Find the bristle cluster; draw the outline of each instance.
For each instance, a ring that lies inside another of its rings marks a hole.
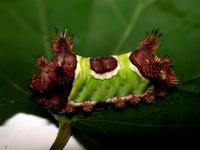
[[[128,103],[132,105],[136,105],[141,101],[141,97],[137,96],[132,96],[128,101]]]
[[[155,29],[154,31],[153,29],[151,33],[147,33],[147,37],[141,42],[138,49],[147,49],[152,51],[156,51],[159,47],[159,40],[162,34],[161,32],[160,34],[158,29]]]
[[[156,89],[162,88],[162,90],[159,90],[159,94],[160,93],[170,87],[173,87],[177,85],[177,79],[171,67],[171,64],[169,59],[165,57],[163,58],[159,58],[155,53],[156,51],[159,47],[159,39],[162,34],[158,32],[158,29],[154,30],[150,33],[147,34],[147,36],[140,44],[137,51],[131,53],[133,54],[130,55],[130,59],[132,63],[136,66],[144,77],[150,80],[154,83],[155,83],[155,86],[159,86]]]
[[[174,72],[171,68],[171,63],[169,59],[165,58],[164,58],[160,60],[160,64],[162,64],[161,76],[164,76],[166,79],[164,81],[167,86],[172,87],[177,85],[178,81],[178,79],[176,77]]]
[[[52,46],[56,57],[55,59],[49,62],[43,57],[38,58],[37,61],[37,67],[39,70],[39,74],[34,76],[33,76],[30,87],[30,92],[33,99],[38,103],[50,110],[54,110],[61,109],[62,105],[66,103],[68,95],[72,87],[72,82],[74,79],[76,66],[77,60],[76,62],[76,57],[72,52],[72,37],[69,36],[65,30],[63,34],[57,34],[57,35],[56,39],[51,41]]]
[[[150,92],[148,92],[144,94],[143,97],[143,101],[147,102],[146,103],[150,104],[154,102],[155,98],[154,94]]]
[[[75,106],[72,104],[68,103],[67,105],[66,103],[66,106],[63,111],[69,113],[71,113],[75,111]]]
[[[63,29],[65,30],[61,33],[57,33],[56,32],[57,36],[55,40],[51,40],[51,44],[53,48],[56,55],[60,55],[62,53],[71,53],[73,48],[73,37],[67,29]]]
[[[118,99],[113,102],[115,106],[115,107],[120,109],[124,107],[125,105],[125,100],[118,98],[120,99]]]
[[[82,104],[82,108],[84,112],[91,112],[93,108],[93,104],[89,102],[85,102]]]

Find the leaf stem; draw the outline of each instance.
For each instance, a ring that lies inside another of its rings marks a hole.
[[[56,138],[53,144],[50,149],[51,150],[61,150],[63,149],[65,145],[68,141],[71,135],[71,128],[68,122],[64,122],[66,123],[60,123],[59,126],[59,130]]]

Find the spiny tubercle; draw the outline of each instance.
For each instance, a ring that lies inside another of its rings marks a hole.
[[[72,83],[74,79],[75,75],[76,66],[77,62],[76,57],[77,56],[72,53],[72,37],[70,37],[66,30],[65,33],[61,34],[57,34],[57,35],[56,39],[51,41],[51,44],[54,51],[55,55],[56,58],[49,62],[43,57],[38,58],[37,61],[37,67],[40,71],[38,75],[34,75],[31,82],[30,89],[30,93],[32,97],[32,99],[44,107],[51,111],[56,111],[61,110],[66,103],[69,94],[72,87]]]

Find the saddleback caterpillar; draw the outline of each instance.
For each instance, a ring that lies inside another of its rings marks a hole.
[[[140,42],[137,50],[122,54],[95,58],[79,56],[73,53],[73,38],[66,29],[63,33],[57,33],[57,37],[51,41],[51,45],[54,51],[55,59],[49,61],[42,57],[37,59],[37,68],[40,70],[38,75],[33,76],[30,87],[30,92],[33,100],[44,107],[51,112],[62,113],[71,113],[78,110],[82,110],[85,112],[89,112],[93,110],[102,109],[107,106],[113,106],[117,108],[123,108],[126,104],[135,105],[141,102],[152,103],[154,102],[156,97],[162,97],[166,95],[167,91],[177,85],[177,79],[171,67],[170,60],[166,57],[160,58],[155,54],[157,49],[159,49],[159,41],[161,34],[158,33],[158,30],[154,30],[150,33],[148,33],[144,40]]]

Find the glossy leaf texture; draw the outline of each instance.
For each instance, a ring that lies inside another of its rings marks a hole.
[[[200,61],[200,46],[199,42],[200,38],[200,13],[199,8],[200,4],[200,0],[103,0],[61,0],[57,1],[51,0],[0,0],[0,88],[0,125],[17,112],[23,112],[46,117],[51,116],[29,100],[28,88],[29,84],[32,75],[37,73],[35,65],[36,57],[44,55],[50,59],[53,57],[49,41],[54,36],[54,26],[61,30],[65,27],[69,27],[74,35],[74,50],[76,54],[87,56],[102,56],[121,53],[136,49],[139,41],[143,39],[147,32],[158,27],[163,34],[159,55],[163,56],[168,55],[172,61],[174,69],[179,79],[179,84],[177,90],[166,97],[152,105],[141,104],[135,107],[127,107],[123,110],[117,111],[114,109],[105,110],[98,112],[93,112],[89,115],[85,115],[80,113],[71,118],[72,132],[83,144],[86,148],[91,149],[97,148],[102,149],[115,147],[126,145],[136,145],[142,141],[147,142],[166,138],[167,137],[191,137],[199,134],[200,120],[200,71],[199,67]]]

